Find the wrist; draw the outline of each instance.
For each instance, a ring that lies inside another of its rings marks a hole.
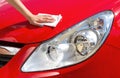
[[[34,14],[30,13],[28,14],[23,15],[28,19],[28,20],[32,18],[33,16],[34,18]]]

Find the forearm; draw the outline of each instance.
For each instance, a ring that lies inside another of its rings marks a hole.
[[[24,5],[20,0],[6,0],[15,8],[22,14],[27,18],[31,17],[33,15]]]
[[[38,25],[39,27],[40,23],[50,22],[48,23],[53,22],[54,22],[54,18],[52,16],[48,15],[35,15],[30,12],[21,1],[22,0],[7,0],[8,2],[9,3],[15,8],[22,14],[27,18],[30,23],[30,24],[34,25]]]

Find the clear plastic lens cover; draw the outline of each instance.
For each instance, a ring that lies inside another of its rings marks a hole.
[[[22,69],[23,72],[26,72],[41,71],[55,69],[63,67],[68,66],[79,63],[85,60],[94,54],[97,50],[103,43],[107,36],[110,30],[114,16],[112,12],[110,11],[104,11],[89,18],[73,26],[60,34],[52,39],[41,44],[33,53],[27,60],[23,66]]]

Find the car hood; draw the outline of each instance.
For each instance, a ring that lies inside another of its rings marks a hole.
[[[6,2],[5,1],[1,2],[0,1],[0,5],[2,4],[2,6],[0,6],[0,36],[0,40],[5,41],[21,43],[29,43],[40,42],[44,41],[53,37],[70,27],[73,26],[79,22],[101,11],[107,10],[111,10],[113,6],[114,3],[115,5],[116,0],[101,0],[99,3],[99,0],[63,0],[23,0],[23,2],[30,11],[35,14],[42,13],[56,14],[55,15],[61,14],[63,18],[62,19],[57,26],[53,28],[51,27],[46,26],[42,27],[30,25],[28,21],[17,11],[10,5]]]

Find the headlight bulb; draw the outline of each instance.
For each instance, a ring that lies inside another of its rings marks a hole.
[[[75,48],[74,44],[60,44],[58,45],[57,45],[53,47],[54,46],[49,46],[48,48],[48,52],[47,53],[49,58],[55,62],[62,61],[63,58],[64,60],[69,58],[73,56],[74,53],[76,48]],[[65,55],[67,56],[64,56]]]
[[[97,43],[98,39],[97,34],[95,31],[91,30],[83,30],[78,32],[77,32],[72,36],[71,41],[73,43],[74,43],[79,54],[80,53],[82,55],[86,55],[92,50],[90,49],[94,49],[93,48]]]
[[[48,49],[47,53],[49,58],[51,59],[51,60],[56,62],[57,60],[57,62],[62,60],[63,56],[63,53],[60,48],[59,50],[57,47],[49,46]]]

